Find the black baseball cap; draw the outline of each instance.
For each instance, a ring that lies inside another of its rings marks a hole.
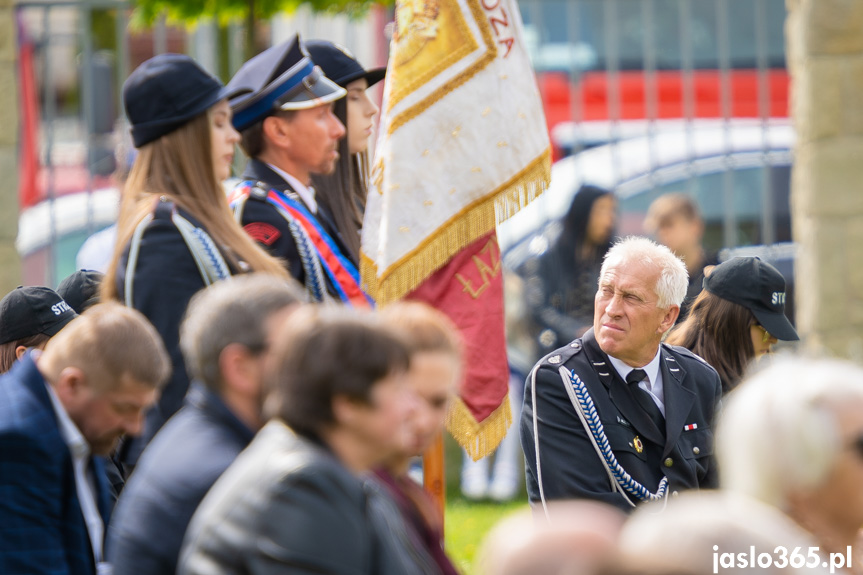
[[[99,302],[99,291],[104,275],[100,272],[92,270],[84,270],[82,269],[75,272],[64,279],[59,285],[56,290],[60,297],[68,303],[76,313],[80,314],[94,304]]]
[[[798,341],[799,336],[784,313],[786,293],[786,282],[781,273],[773,266],[757,257],[735,257],[715,267],[703,281],[703,287],[709,292],[721,298],[743,306],[752,312],[759,324],[777,339],[785,341]]]
[[[0,344],[7,343],[40,334],[52,337],[78,315],[57,293],[49,288],[41,286],[33,286],[23,287],[19,286],[0,300]]]
[[[366,70],[348,49],[338,44],[324,40],[309,40],[304,43],[314,63],[321,68],[326,76],[344,89],[350,83],[358,79],[365,78],[370,86],[374,85],[386,76],[386,67]]]
[[[208,73],[189,56],[167,53],[158,55],[144,62],[130,74],[123,87],[123,98],[126,114],[132,126],[131,130],[134,146],[138,148],[179,128],[226,97],[228,92],[219,79]]]

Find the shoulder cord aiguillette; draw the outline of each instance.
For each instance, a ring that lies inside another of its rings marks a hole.
[[[574,371],[561,366],[559,372],[570,400],[587,434],[609,477],[612,489],[620,493],[631,506],[636,506],[626,494],[630,493],[641,501],[657,501],[666,498],[668,483],[667,477],[663,477],[655,494],[631,477],[619,463],[611,449],[592,399],[585,385]],[[542,480],[537,410],[536,405],[536,371],[542,362],[538,362],[531,373],[531,388],[533,411],[533,424],[537,478],[542,506],[548,519],[548,510]]]
[[[230,270],[223,257],[212,239],[206,231],[194,225],[174,210],[172,214],[172,221],[180,233],[194,260],[206,287],[217,281],[225,279],[231,275]],[[148,225],[153,219],[153,215],[148,213],[137,226],[130,241],[130,249],[126,268],[124,298],[125,304],[129,307],[133,307],[133,292],[134,276],[143,236]]]

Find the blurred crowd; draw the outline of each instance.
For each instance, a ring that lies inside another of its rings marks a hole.
[[[124,102],[138,154],[123,188],[120,216],[101,270],[78,270],[56,287],[18,287],[0,303],[0,574],[372,574],[459,573],[444,549],[442,512],[415,476],[415,462],[439,437],[464,369],[463,341],[447,315],[420,302],[401,302],[376,311],[358,281],[359,240],[368,183],[368,142],[378,109],[366,93],[387,71],[365,68],[342,46],[296,38],[258,54],[225,86],[185,55],[163,54],[141,64],[124,84]],[[542,232],[543,248],[511,266],[506,280],[513,425],[492,463],[464,460],[461,489],[468,498],[503,501],[519,496],[523,476],[531,508],[496,525],[480,549],[477,570],[487,574],[683,574],[800,569],[816,572],[863,571],[858,540],[863,511],[863,369],[845,361],[770,353],[778,341],[795,342],[799,335],[785,314],[786,280],[769,262],[742,256],[721,263],[702,248],[703,221],[688,195],[664,194],[648,210],[644,237],[615,238],[616,198],[611,191],[584,185],[554,231]],[[237,143],[250,159],[238,185],[226,196],[223,182],[229,177]]]

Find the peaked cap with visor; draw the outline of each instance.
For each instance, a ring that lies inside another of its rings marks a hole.
[[[298,34],[293,39],[268,49],[246,62],[227,85],[228,99],[233,112],[233,126],[241,132],[279,110],[302,110],[332,102],[346,95],[346,91],[326,77],[320,68],[314,64]]]

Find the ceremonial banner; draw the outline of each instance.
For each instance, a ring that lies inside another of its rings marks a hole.
[[[515,0],[398,0],[395,7],[396,29],[392,40],[379,135],[363,229],[361,264],[362,287],[382,306],[402,298],[425,300],[449,315],[462,330],[467,347],[466,376],[461,393],[448,418],[447,428],[476,460],[492,451],[503,437],[511,420],[507,395],[508,375],[504,336],[502,280],[495,227],[540,194],[548,184],[550,169],[549,141],[539,94],[524,44],[520,14]]]

